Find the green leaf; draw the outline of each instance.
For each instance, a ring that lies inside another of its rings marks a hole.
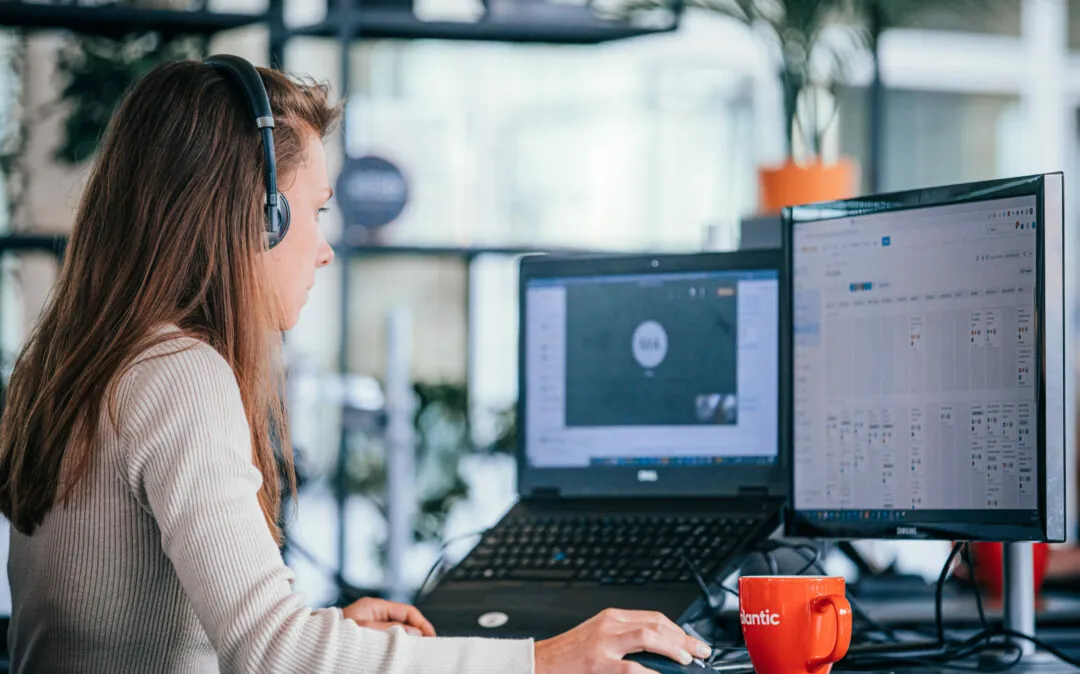
[[[67,107],[68,115],[64,122],[64,137],[53,154],[59,162],[78,165],[93,155],[115,109],[128,90],[152,68],[163,62],[202,57],[206,51],[206,38],[197,36],[178,37],[166,40],[156,33],[141,33],[118,39],[78,36],[69,37],[59,50],[56,75],[60,83],[59,102]]]
[[[996,12],[1015,4],[1017,0],[680,0],[616,0],[616,6],[608,10],[612,16],[628,19],[638,12],[663,10],[674,13],[677,7],[703,10],[730,17],[750,25],[765,26],[782,59],[776,66],[784,95],[785,128],[791,153],[793,128],[797,125],[813,147],[832,121],[832,117],[801,119],[797,102],[806,86],[814,85],[833,92],[838,84],[847,79],[853,55],[875,45],[881,31],[908,21],[914,16],[929,11],[953,13],[960,17],[978,16],[982,20]],[[871,21],[877,15],[881,22]]]

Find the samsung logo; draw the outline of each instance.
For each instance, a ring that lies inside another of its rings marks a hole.
[[[653,470],[639,470],[637,473],[637,480],[640,482],[658,482],[658,475],[657,471]]]
[[[918,535],[917,527],[910,527],[898,526],[896,530],[896,536],[903,536],[914,537]]]

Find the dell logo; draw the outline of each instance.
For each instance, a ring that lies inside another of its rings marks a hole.
[[[918,536],[918,531],[916,527],[898,526],[896,530],[896,535],[899,536],[915,537]]]
[[[639,470],[637,473],[637,480],[640,482],[657,482],[658,478],[658,473],[654,470]]]

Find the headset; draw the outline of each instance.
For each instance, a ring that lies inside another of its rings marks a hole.
[[[275,125],[270,103],[263,80],[257,69],[245,59],[234,55],[221,54],[210,56],[204,59],[203,63],[216,69],[238,84],[248,102],[262,136],[264,150],[266,201],[265,207],[266,223],[266,240],[269,248],[275,247],[285,236],[289,228],[291,216],[289,204],[284,195],[278,192],[276,162],[272,130]]]

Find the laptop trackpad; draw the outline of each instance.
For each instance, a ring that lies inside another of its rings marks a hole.
[[[451,636],[525,637],[543,638],[556,635],[581,623],[603,608],[590,602],[568,601],[566,593],[519,588],[486,592],[446,592],[437,604],[426,603],[421,609],[440,635]]]
[[[534,608],[548,607],[555,603],[558,593],[552,592],[541,593],[528,590],[509,592],[502,591],[489,593],[485,597],[481,605],[486,608],[505,608],[509,606],[521,608],[529,607]]]

